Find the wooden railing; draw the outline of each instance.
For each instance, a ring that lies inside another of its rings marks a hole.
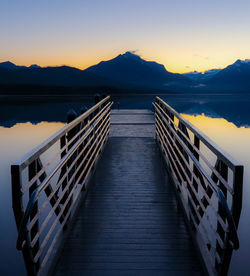
[[[12,178],[12,186],[13,208],[18,232],[17,249],[22,250],[28,275],[41,275],[46,274],[59,248],[66,229],[80,201],[79,199],[86,194],[89,179],[94,167],[108,137],[110,124],[110,112],[112,104],[109,96],[98,103],[59,131],[16,163],[11,166]]]
[[[239,246],[237,231],[242,205],[243,166],[226,153],[205,135],[185,119],[160,98],[156,96],[156,101],[153,105],[155,109],[156,137],[159,144],[165,160],[168,166],[180,200],[185,211],[191,230],[191,232],[197,245],[209,275],[226,275],[228,270],[233,249],[237,249]]]

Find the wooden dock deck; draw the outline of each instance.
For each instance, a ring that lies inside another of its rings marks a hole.
[[[148,110],[111,110],[113,103],[108,95],[77,117],[75,113],[70,114],[68,124],[11,166],[12,180],[12,196],[13,210],[18,231],[17,249],[22,251],[28,276],[63,275],[100,275],[104,276],[135,275],[200,275],[207,274],[212,276],[227,275],[233,250],[239,249],[239,241],[237,231],[242,205],[243,166],[230,156],[159,97],[153,102],[154,113]]]
[[[111,115],[111,134],[103,155],[96,169],[86,201],[81,207],[66,243],[59,261],[53,274],[60,276],[67,275],[176,275],[202,275],[202,269],[191,239],[184,221],[184,217],[180,207],[177,203],[173,188],[169,182],[166,172],[163,166],[159,150],[153,137],[154,117],[152,112],[146,111],[142,113],[136,110],[115,112]],[[127,126],[121,129],[120,125]],[[136,126],[131,122],[136,122]]]

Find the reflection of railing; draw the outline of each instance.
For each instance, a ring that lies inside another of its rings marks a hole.
[[[12,186],[13,206],[18,232],[17,248],[23,252],[25,262],[28,274],[31,275],[43,274],[49,267],[48,263],[53,259],[62,239],[62,230],[66,229],[72,215],[75,211],[79,202],[80,195],[84,195],[87,188],[87,184],[91,173],[107,139],[109,133],[110,121],[110,111],[112,104],[109,96],[98,103],[66,126],[11,167],[12,173]]]
[[[207,270],[210,275],[224,275],[227,273],[233,249],[237,249],[239,245],[237,230],[242,204],[243,167],[235,160],[221,149],[205,135],[186,120],[160,98],[156,96],[156,101],[153,105],[155,109],[156,133],[156,137],[164,157],[170,169],[178,194],[190,223],[193,235],[203,258]]]

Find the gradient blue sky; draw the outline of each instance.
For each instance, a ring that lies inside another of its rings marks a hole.
[[[169,71],[178,72],[184,72],[196,70],[203,71],[208,69],[224,67],[238,59],[250,58],[250,0],[244,0],[171,0],[36,0],[0,0],[0,61],[9,60],[18,64],[28,65],[36,63],[43,66],[50,65],[60,65],[65,64],[78,67],[83,69],[100,61],[109,59],[128,50],[138,50],[138,54],[148,60],[154,60],[165,65]]]

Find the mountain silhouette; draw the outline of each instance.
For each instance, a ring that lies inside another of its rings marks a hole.
[[[168,72],[163,65],[152,61],[148,61],[144,60],[139,56],[129,51],[124,54],[119,55],[113,59],[107,61],[103,61],[96,65],[90,67],[85,70],[100,76],[102,76],[111,79],[113,79],[132,87],[139,87],[163,89],[173,86],[179,86],[192,84],[190,80],[184,76],[180,74],[176,74]]]
[[[94,66],[90,67],[85,70],[81,70],[76,68],[67,66],[51,67],[46,67],[42,68],[37,65],[33,65],[29,67],[22,66],[18,66],[10,62],[0,63],[0,84],[8,85],[9,84],[15,85],[20,84],[43,85],[72,86],[83,86],[87,87],[100,86],[107,86],[116,87],[124,89],[167,89],[175,87],[190,85],[191,81],[183,75],[168,72],[163,65],[153,62],[143,60],[141,57],[130,52],[126,52],[126,53],[108,61],[104,61]]]
[[[215,75],[220,71],[222,70],[220,69],[210,69],[212,70],[208,70],[203,73],[201,72],[196,71],[192,72],[184,73],[183,75],[191,79],[192,81],[201,83],[202,82],[203,82],[211,78]]]
[[[218,89],[234,91],[234,90],[241,91],[246,91],[250,92],[250,60],[237,60],[236,62],[231,65],[228,66],[220,71],[211,78],[206,81],[205,83],[211,87],[214,87]]]
[[[33,85],[66,86],[90,86],[107,85],[111,85],[113,82],[102,77],[97,76],[85,71],[71,67],[66,66],[54,67],[48,67],[42,68],[38,66],[34,66],[26,67],[18,69],[10,65],[6,70],[6,66],[0,66],[0,83],[5,85],[10,84],[29,84]]]
[[[18,66],[13,63],[9,61],[4,62],[0,63],[0,68],[11,70],[22,69],[27,68],[24,66]]]
[[[19,66],[9,61],[0,63],[0,93],[5,93],[6,87],[15,87],[12,89],[21,90],[19,85],[25,86],[24,91],[29,86],[44,86],[46,91],[46,86],[71,88],[80,91],[88,89],[94,89],[98,87],[104,87],[112,89],[115,91],[131,91],[135,90],[148,91],[168,91],[195,92],[250,92],[250,60],[238,60],[234,63],[223,69],[215,69],[209,70],[204,73],[194,72],[183,74],[178,74],[167,71],[163,65],[152,61],[147,61],[132,52],[127,52],[107,61],[103,61],[98,64],[83,70],[68,66],[48,67],[41,67],[35,64],[28,67],[24,66]]]

